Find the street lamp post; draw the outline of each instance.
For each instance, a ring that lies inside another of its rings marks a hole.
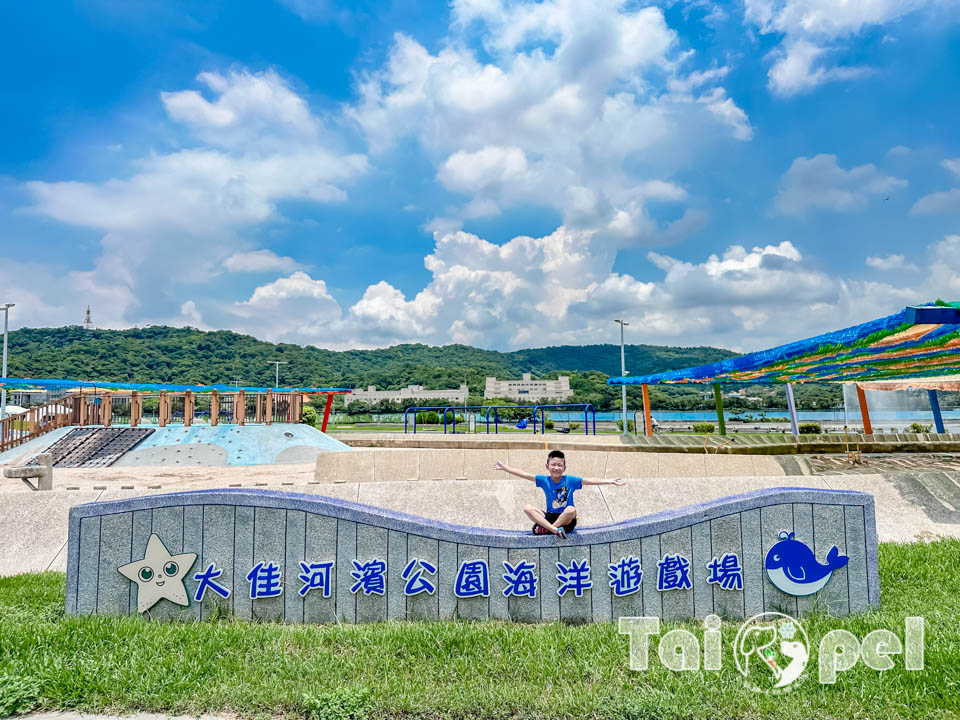
[[[627,404],[627,396],[626,385],[622,384],[622,431],[624,435],[628,435]],[[629,323],[619,319],[614,320],[620,324],[621,336],[621,376],[626,378],[627,372],[625,366],[624,333],[624,326],[629,325]]]
[[[7,303],[3,306],[4,316],[3,347],[2,356],[2,377],[7,378],[8,334],[8,318],[9,308],[14,307],[14,303]],[[6,419],[7,395],[5,385],[0,392],[0,420]]]
[[[273,364],[275,367],[275,383],[274,387],[277,388],[279,387],[279,365],[284,364],[290,364],[286,361],[269,361],[268,364]]]

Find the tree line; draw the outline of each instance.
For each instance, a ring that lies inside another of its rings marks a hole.
[[[416,383],[428,389],[457,388],[463,381],[470,387],[469,405],[491,404],[482,397],[486,377],[517,378],[526,371],[541,379],[569,375],[574,397],[568,402],[593,404],[600,411],[620,407],[620,389],[605,382],[620,370],[619,345],[558,346],[502,352],[457,344],[438,346],[404,344],[381,349],[337,351],[285,343],[272,343],[229,331],[209,331],[161,326],[116,330],[87,330],[77,325],[57,328],[24,328],[10,333],[9,376],[137,382],[271,386],[274,381],[273,359],[289,363],[280,367],[280,385],[296,386],[397,389]],[[625,348],[627,368],[632,375],[642,375],[694,366],[735,356],[732,352],[718,348],[630,345]],[[665,410],[695,410],[713,408],[712,388],[702,385],[660,385],[650,387],[651,406]],[[806,409],[833,407],[842,402],[841,388],[834,385],[806,385],[795,388],[799,407]],[[350,411],[402,412],[408,405],[436,402],[383,403],[373,408],[358,401],[350,404]],[[787,407],[782,386],[774,386],[764,401],[772,407]],[[735,397],[724,400],[728,408],[756,408],[756,404]],[[628,403],[631,408],[640,406],[640,387],[628,387]]]

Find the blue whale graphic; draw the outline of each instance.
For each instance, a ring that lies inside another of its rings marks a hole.
[[[795,596],[807,596],[815,593],[824,587],[831,577],[834,570],[844,567],[848,562],[848,556],[840,555],[837,546],[833,546],[827,553],[825,565],[817,561],[813,552],[806,544],[794,539],[794,532],[784,532],[779,533],[780,541],[771,547],[766,556],[765,567],[767,575],[773,585],[784,593]]]

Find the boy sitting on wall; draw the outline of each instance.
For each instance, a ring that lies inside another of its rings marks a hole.
[[[563,474],[566,467],[564,453],[559,450],[552,450],[548,455],[546,465],[549,475],[535,475],[507,466],[499,460],[495,462],[495,469],[506,472],[520,478],[535,482],[545,493],[547,512],[529,504],[524,507],[524,512],[534,523],[533,530],[534,534],[541,535],[551,533],[563,538],[577,526],[577,512],[573,500],[574,492],[584,485],[612,485],[621,486],[626,483],[619,478],[610,479],[582,478]]]

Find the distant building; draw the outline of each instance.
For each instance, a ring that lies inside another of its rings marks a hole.
[[[362,401],[373,404],[384,401],[401,402],[413,399],[435,404],[448,401],[451,405],[465,405],[469,394],[468,387],[465,383],[457,389],[425,390],[422,385],[411,385],[399,390],[377,390],[375,385],[368,386],[367,390],[355,389],[351,393],[343,395],[344,405],[348,406],[351,402]]]
[[[47,390],[24,390],[12,389],[8,391],[8,400],[11,404],[26,407],[44,404],[49,400]]]
[[[510,398],[522,401],[539,402],[549,400],[560,402],[568,400],[572,397],[573,393],[570,387],[569,376],[561,376],[555,380],[533,380],[530,373],[524,373],[521,380],[499,380],[494,377],[486,377],[484,399],[499,398]]]

